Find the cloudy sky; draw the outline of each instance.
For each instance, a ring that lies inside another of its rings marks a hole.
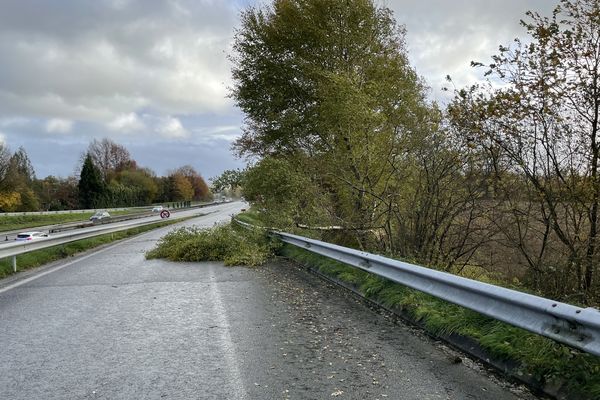
[[[30,156],[38,177],[50,175],[66,176],[73,173],[80,157],[92,139],[108,137],[128,148],[139,164],[152,168],[160,175],[183,164],[190,164],[208,179],[226,169],[243,167],[243,161],[235,159],[229,150],[231,141],[239,134],[243,117],[226,96],[231,82],[227,55],[240,11],[262,0],[0,0],[0,139],[13,150],[22,145]],[[397,21],[407,27],[407,41],[411,62],[431,87],[431,97],[444,102],[444,97],[440,90],[448,73],[459,86],[475,82],[480,76],[468,66],[471,60],[488,61],[500,44],[507,44],[522,32],[518,22],[529,8],[548,15],[555,4],[555,0],[381,0],[382,4],[394,9]]]

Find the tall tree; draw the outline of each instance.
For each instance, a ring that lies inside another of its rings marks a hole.
[[[126,170],[119,172],[115,180],[119,183],[134,190],[136,198],[134,202],[138,205],[144,205],[151,204],[156,198],[158,191],[158,187],[154,179],[154,175],[149,169],[136,169],[134,170]]]
[[[11,156],[9,148],[5,144],[4,142],[0,141],[0,211],[8,212],[17,210],[21,202],[21,195],[16,190],[16,186],[14,178],[10,173],[11,163]]]
[[[18,211],[35,211],[39,209],[39,202],[37,197],[33,190],[33,182],[35,179],[35,172],[28,156],[24,148],[20,147],[10,158],[8,163],[8,167],[5,173],[4,184],[5,190],[18,193],[19,201],[14,205],[14,209]],[[12,200],[16,198],[14,195],[11,195]]]
[[[29,185],[35,180],[35,172],[28,155],[23,147],[19,147],[19,149],[14,153],[10,159],[11,169],[11,173],[18,175]]]
[[[109,182],[116,172],[130,168],[132,164],[135,166],[134,162],[131,158],[129,151],[123,146],[116,143],[108,138],[105,138],[101,140],[94,139],[90,144],[86,156],[89,155],[95,165],[100,171],[105,182]]]
[[[224,191],[234,192],[242,186],[242,182],[244,175],[243,171],[239,170],[226,170],[220,175],[211,179],[212,186],[217,192]]]
[[[95,166],[90,154],[87,154],[84,161],[81,171],[80,178],[78,186],[80,206],[83,208],[95,208],[101,206],[105,195],[106,189],[100,170]]]
[[[242,137],[233,145],[240,155],[272,160],[259,165],[252,177],[262,174],[261,165],[273,164],[280,167],[281,176],[303,178],[302,183],[316,199],[309,202],[296,198],[297,205],[285,206],[298,222],[307,215],[321,215],[324,224],[341,228],[335,240],[363,248],[368,247],[447,265],[461,258],[467,260],[480,242],[474,238],[472,224],[460,230],[458,221],[479,218],[481,214],[463,215],[462,211],[478,194],[476,190],[461,190],[463,160],[457,157],[440,126],[440,113],[435,106],[427,103],[425,86],[409,63],[404,42],[404,28],[396,24],[390,9],[378,6],[374,0],[274,0],[271,7],[247,9],[242,15],[242,25],[235,37],[232,56],[234,85],[231,95],[247,116]],[[255,189],[269,187],[256,179],[249,179],[245,185],[257,184],[258,188],[244,188],[255,196]],[[321,209],[311,213],[295,212],[308,204]],[[265,205],[278,203],[264,200]],[[264,192],[262,197],[275,195]]]
[[[192,186],[194,191],[193,198],[195,200],[207,200],[211,198],[211,194],[207,184],[204,179],[193,167],[189,165],[185,165],[185,166],[178,168],[176,172],[186,177]]]
[[[11,154],[9,149],[4,143],[0,142],[0,192],[7,192],[15,190],[17,185],[18,177],[15,173],[15,165],[13,157]]]
[[[194,189],[192,185],[188,179],[182,174],[177,172],[172,174],[168,177],[170,193],[169,194],[169,200],[174,201],[189,201],[193,199],[194,193]]]
[[[11,158],[10,152],[8,148],[4,142],[0,141],[0,191],[3,190],[4,181],[7,177],[7,173],[10,163],[10,156]]]
[[[234,43],[233,66],[234,87],[232,95],[247,117],[247,123],[242,137],[235,143],[239,153],[263,156],[275,152],[289,153],[300,149],[310,152],[327,151],[337,146],[345,147],[348,130],[374,129],[381,127],[380,115],[398,121],[410,111],[415,111],[424,95],[417,76],[409,64],[404,50],[404,29],[397,26],[389,9],[384,7],[376,7],[372,0],[351,0],[342,2],[333,0],[274,0],[272,7],[263,9],[251,8],[242,13],[242,26],[237,32]],[[351,123],[360,123],[351,129]]]

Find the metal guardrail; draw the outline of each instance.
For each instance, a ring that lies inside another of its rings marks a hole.
[[[49,229],[50,234],[76,229],[87,228],[89,227],[102,225],[132,220],[154,216],[159,215],[158,213],[150,211],[143,211],[141,212],[121,215],[113,216],[100,220],[95,221],[87,220],[73,222],[64,224],[60,224],[56,225]]]
[[[147,206],[143,206],[111,208],[84,209],[49,211],[39,211],[17,212],[0,212],[0,222],[2,217],[9,216],[20,216],[43,215],[70,214],[93,213],[100,211],[123,211],[139,209],[140,210],[149,210],[153,208],[152,204]],[[170,209],[168,210],[183,208],[192,208],[203,207],[215,204],[221,203],[223,202],[198,203],[188,207],[171,207],[167,206],[178,202],[166,202],[165,208]]]
[[[16,256],[33,251],[51,247],[106,234],[113,233],[139,227],[158,223],[165,220],[159,218],[145,221],[135,221],[122,225],[117,226],[105,225],[96,226],[85,230],[55,235],[46,238],[29,241],[17,241],[0,246],[0,259],[12,257],[12,262],[14,273],[17,269]]]
[[[94,213],[98,211],[125,211],[130,209],[141,208],[151,208],[151,206],[146,206],[144,207],[115,208],[86,209],[69,210],[47,211],[39,211],[17,212],[0,212],[0,218],[7,216],[20,216],[43,215],[71,214]]]
[[[0,259],[13,257],[12,262],[14,273],[17,269],[16,256],[22,254],[29,252],[59,245],[68,243],[79,240],[135,228],[160,222],[163,219],[155,219],[147,221],[138,221],[134,220],[124,225],[115,226],[107,225],[102,225],[96,226],[80,231],[55,235],[46,238],[29,241],[17,241],[0,246]],[[176,211],[187,211],[191,209],[207,207],[222,204],[217,202],[211,202]],[[179,219],[176,215],[173,219]]]
[[[600,357],[600,310],[593,308],[582,308],[513,290],[469,279],[408,263],[292,234],[269,230],[272,235],[280,238],[283,242],[291,244],[385,278],[512,325],[543,336],[595,355]],[[235,219],[237,223],[249,227],[254,226]]]

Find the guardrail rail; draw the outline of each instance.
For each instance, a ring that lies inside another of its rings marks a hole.
[[[110,224],[102,225],[96,225],[83,231],[71,231],[67,233],[55,235],[46,238],[29,241],[7,243],[0,246],[0,259],[12,257],[12,263],[13,271],[17,272],[17,263],[16,256],[22,254],[33,251],[51,247],[97,236],[121,231],[157,223],[162,219],[153,219],[144,221],[134,220],[126,224],[117,226],[111,226]],[[181,211],[186,211],[196,208],[202,208],[222,204],[214,202],[192,207]]]
[[[381,256],[263,227],[271,234],[284,242],[327,257],[412,288],[512,325],[543,336],[595,355],[600,357],[600,310],[593,308],[582,308],[533,295],[493,285]],[[234,219],[238,223],[247,227],[257,228],[250,224]]]

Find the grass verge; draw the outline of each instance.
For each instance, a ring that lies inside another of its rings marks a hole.
[[[330,259],[290,245],[284,245],[280,251],[282,255],[315,269],[320,273],[350,286],[364,296],[390,309],[397,311],[425,329],[431,334],[442,338],[457,335],[472,339],[485,351],[494,358],[518,365],[511,372],[514,376],[524,378],[558,397],[565,394],[571,399],[600,399],[600,358],[570,348],[543,337],[489,318],[477,313],[392,282]]]
[[[248,210],[240,213],[234,217],[240,221],[251,224],[257,226],[262,226],[265,224],[264,223],[260,214],[260,213],[252,208]]]
[[[90,238],[27,253],[17,256],[17,262],[18,270],[23,270],[36,267],[54,261],[115,241],[130,237],[145,232],[184,221],[186,219],[179,219],[175,220],[170,220],[131,229]],[[12,263],[11,258],[0,260],[0,279],[13,274]]]

